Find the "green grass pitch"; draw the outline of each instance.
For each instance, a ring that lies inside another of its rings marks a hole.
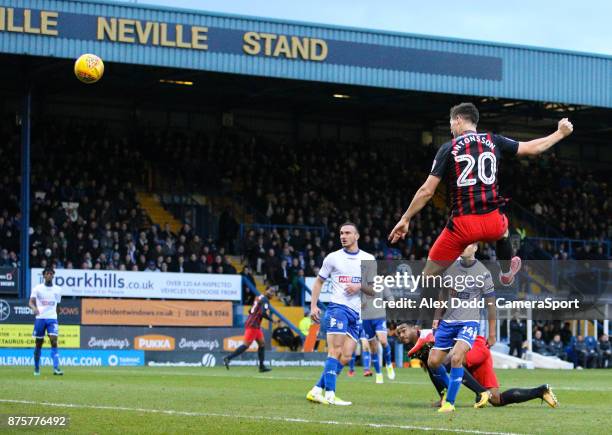
[[[498,370],[502,388],[536,386],[543,383],[551,383],[561,403],[560,409],[552,409],[538,400],[502,408],[473,409],[473,394],[462,387],[457,403],[457,411],[452,415],[439,415],[430,406],[436,395],[425,373],[418,369],[397,369],[397,379],[377,386],[373,379],[359,376],[348,378],[344,372],[338,382],[338,396],[355,404],[350,407],[335,407],[308,403],[304,396],[318,377],[320,368],[278,368],[262,375],[252,368],[163,368],[66,368],[64,377],[52,377],[50,368],[44,366],[41,377],[35,378],[30,367],[1,367],[0,413],[6,425],[7,415],[69,415],[69,428],[60,430],[0,427],[0,433],[161,434],[211,433],[306,434],[357,434],[437,433],[612,434],[612,422],[609,414],[612,403],[612,370],[555,371],[549,370]]]

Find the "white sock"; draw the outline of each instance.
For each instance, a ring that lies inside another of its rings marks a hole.
[[[315,385],[312,390],[313,393],[316,394],[322,394],[323,390],[322,388]]]
[[[335,397],[335,392],[333,391],[326,391],[325,396],[325,398],[329,400],[330,399],[334,399]]]

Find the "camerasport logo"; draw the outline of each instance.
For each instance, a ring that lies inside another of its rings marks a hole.
[[[10,315],[11,310],[10,305],[7,301],[3,300],[0,300],[0,321],[4,321],[7,320]]]
[[[210,353],[208,353],[203,355],[202,360],[202,366],[205,367],[215,367],[216,365],[216,359],[214,355]]]
[[[167,336],[163,335],[145,335],[135,337],[134,342],[134,349],[137,350],[162,351],[171,351],[175,349],[175,341],[174,337]]]

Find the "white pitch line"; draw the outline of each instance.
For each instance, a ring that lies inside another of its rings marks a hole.
[[[317,377],[277,376],[271,375],[247,374],[243,374],[230,371],[222,374],[216,373],[206,373],[203,368],[203,371],[198,373],[192,372],[159,371],[122,370],[116,374],[134,374],[168,376],[193,376],[197,377],[230,378],[248,378],[251,380],[263,379],[268,380],[290,380],[315,381],[319,378]],[[429,385],[431,382],[419,381],[399,381],[395,380],[388,383],[392,384],[421,385]],[[109,370],[88,370],[88,373],[103,373],[107,375],[109,374]]]
[[[612,391],[612,387],[600,387],[596,386],[583,388],[577,387],[569,387],[559,386],[559,387],[552,385],[553,390],[571,391],[575,391],[604,392]]]
[[[0,402],[9,403],[45,406],[63,408],[93,409],[119,411],[136,412],[158,414],[190,416],[195,417],[209,417],[234,418],[267,421],[329,425],[359,427],[428,431],[462,433],[484,435],[521,435],[521,434],[506,432],[496,432],[462,429],[438,428],[422,426],[404,425],[398,425],[379,423],[365,423],[345,422],[329,420],[309,420],[301,418],[296,418],[247,415],[216,413],[196,412],[142,408],[136,408],[117,406],[90,405],[63,403],[41,402],[25,400],[0,399]]]
[[[243,378],[248,378],[251,380],[263,379],[261,380],[289,380],[312,381],[317,380],[313,377],[281,376],[255,374],[254,376],[249,374],[236,373],[231,371],[221,373],[208,373],[204,369],[200,372],[159,371],[122,369],[121,371],[116,372],[116,374],[139,374],[146,375],[175,376],[213,377],[220,378],[230,377]],[[553,390],[566,391],[574,391],[605,392],[612,391],[612,387],[600,386],[583,387],[563,386],[552,385]],[[409,381],[396,380],[388,382],[388,385],[398,384],[403,385],[430,385],[430,382],[424,381]],[[507,385],[506,388],[533,388],[533,386],[527,385]],[[99,370],[93,369],[87,372],[110,374],[108,370]]]

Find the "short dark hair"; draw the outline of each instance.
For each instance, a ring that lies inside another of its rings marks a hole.
[[[405,320],[401,319],[396,321],[396,327],[403,326],[401,325],[405,325],[408,327],[417,327],[415,321],[411,320]]]
[[[460,116],[468,120],[474,124],[477,124],[479,120],[479,111],[473,103],[461,103],[454,106],[450,109],[450,115],[451,119]]]
[[[350,221],[346,221],[339,226],[339,231],[342,227],[347,226],[353,226],[355,229],[356,233],[360,234],[359,233],[359,230],[356,224]]]

